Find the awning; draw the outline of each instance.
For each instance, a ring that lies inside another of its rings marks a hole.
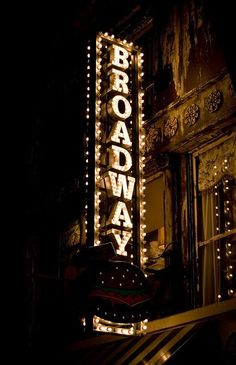
[[[77,353],[78,358],[80,363],[84,364],[95,365],[142,365],[146,364],[151,365],[159,365],[163,364],[171,357],[187,344],[190,340],[202,327],[202,323],[195,322],[186,325],[156,333],[148,334],[141,337],[134,337],[100,345],[95,347],[90,348],[80,349]]]

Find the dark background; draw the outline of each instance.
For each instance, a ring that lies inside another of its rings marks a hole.
[[[28,345],[28,291],[26,275],[28,237],[38,234],[42,240],[41,265],[46,272],[53,275],[57,267],[55,252],[57,245],[58,232],[72,219],[78,215],[79,203],[79,195],[75,188],[72,200],[65,199],[64,205],[57,204],[60,194],[60,188],[69,184],[72,180],[79,183],[82,173],[80,169],[83,153],[81,141],[82,133],[80,122],[82,110],[80,99],[81,66],[83,62],[80,45],[97,30],[108,31],[116,25],[119,29],[119,20],[127,16],[135,6],[145,6],[150,3],[156,15],[167,11],[174,0],[165,2],[149,1],[82,1],[77,2],[34,2],[13,4],[2,14],[7,16],[4,32],[6,43],[6,67],[2,70],[8,80],[2,94],[9,96],[3,124],[7,129],[8,141],[4,149],[3,160],[7,164],[4,179],[7,183],[7,195],[2,191],[3,197],[7,198],[6,221],[6,240],[9,251],[6,256],[7,272],[7,280],[10,276],[5,298],[9,313],[7,327],[9,334],[7,341],[11,349],[16,349],[20,352],[24,352]],[[209,13],[214,19],[215,29],[234,82],[235,84],[235,21],[232,1],[217,2],[209,0]],[[58,329],[56,337],[52,338],[55,347],[62,339],[63,328],[60,324],[60,302],[55,309],[56,315],[52,322]],[[57,296],[51,305],[55,305]]]

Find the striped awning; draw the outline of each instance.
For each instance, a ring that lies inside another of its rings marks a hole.
[[[80,349],[77,354],[80,363],[92,365],[142,365],[146,364],[151,365],[159,365],[163,364],[190,340],[198,331],[202,325],[196,322],[194,322],[180,327],[142,336],[143,337],[133,337],[89,348]]]

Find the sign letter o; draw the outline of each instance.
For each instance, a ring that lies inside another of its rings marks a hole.
[[[117,95],[112,98],[111,98],[107,104],[107,109],[108,113],[111,117],[115,119],[119,119],[123,120],[128,118],[131,114],[132,110],[131,106],[129,102],[126,98],[121,95]]]

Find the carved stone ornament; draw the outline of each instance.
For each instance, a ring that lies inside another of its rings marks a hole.
[[[184,115],[184,123],[189,126],[190,126],[194,125],[199,117],[199,109],[198,105],[194,104],[190,104],[185,110]]]
[[[216,91],[212,91],[209,95],[209,96],[204,99],[204,105],[208,112],[212,113],[217,111],[219,108],[221,104],[223,99],[222,92],[218,90]]]
[[[146,141],[146,152],[149,153],[153,150],[155,149],[157,143],[161,141],[161,132],[160,128],[156,128],[155,126],[151,126],[148,130],[147,132]]]
[[[164,136],[168,138],[169,138],[173,137],[176,133],[178,128],[178,119],[175,117],[168,119],[167,120],[164,125]]]

